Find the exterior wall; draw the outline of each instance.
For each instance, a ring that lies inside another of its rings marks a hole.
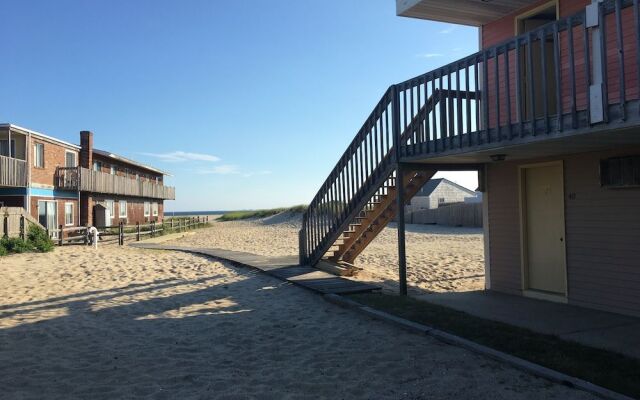
[[[94,194],[90,197],[90,201],[88,203],[92,214],[94,204],[104,204],[106,200],[114,200],[115,215],[112,221],[112,225],[117,225],[121,222],[127,225],[132,225],[138,223],[145,223],[153,221],[157,222],[161,222],[163,218],[163,202],[153,199],[134,198],[122,196],[115,196]],[[152,204],[157,201],[158,205],[158,215],[154,217],[151,211],[149,216],[144,216],[144,202],[147,201]],[[123,200],[127,201],[127,218],[120,218],[120,207],[119,200]],[[87,224],[94,224],[93,215],[88,221]]]
[[[434,209],[439,207],[439,198],[444,198],[446,203],[464,202],[466,198],[473,196],[468,192],[462,190],[445,182],[443,182],[437,186],[435,190],[428,196],[414,196],[411,200],[409,204],[405,209],[405,211],[414,211],[422,209]]]
[[[140,180],[145,181],[150,181],[155,182],[157,176],[159,184],[163,182],[163,175],[159,174],[125,163],[106,157],[94,153],[92,157],[94,161],[98,161],[102,163],[101,172],[110,173],[110,167],[113,166],[116,168],[115,174],[119,176],[128,176],[132,179],[135,179],[135,174],[139,175]],[[90,169],[94,169],[92,165]]]
[[[31,179],[30,186],[53,188],[56,168],[65,166],[65,152],[70,151],[76,153],[76,160],[78,160],[78,151],[76,150],[69,149],[61,145],[57,144],[32,136],[28,148],[32,153],[30,158],[29,167]],[[44,169],[34,166],[33,147],[36,143],[42,143],[44,146]]]
[[[69,226],[80,226],[78,218],[78,208],[79,204],[77,198],[49,197],[31,196],[30,199],[31,206],[30,211],[31,216],[38,221],[38,201],[57,201],[57,225],[63,225],[63,227],[67,227],[65,224],[65,219],[64,208],[66,203],[72,203],[74,208],[74,214],[73,225]]]
[[[640,153],[640,147],[622,150],[579,154],[556,158],[489,164],[487,171],[489,198],[488,206],[491,278],[491,289],[499,291],[517,294],[522,292],[519,188],[518,165],[556,160],[562,160],[564,164],[568,301],[572,304],[633,315],[640,316],[640,250],[637,244],[640,237],[640,213],[636,210],[640,201],[640,188],[616,189],[601,188],[599,177],[599,161],[606,158]]]

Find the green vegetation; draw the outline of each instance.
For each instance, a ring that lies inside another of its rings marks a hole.
[[[18,237],[7,238],[7,237],[0,239],[0,256],[12,253],[23,253],[32,251],[43,252],[47,252],[52,250],[54,246],[53,242],[48,236],[45,230],[36,225],[30,225],[28,229],[26,241]]]
[[[48,252],[53,250],[54,246],[53,242],[44,229],[39,226],[35,225],[30,225],[28,229],[27,236],[27,242],[32,246],[34,250],[41,252]]]
[[[420,323],[463,337],[472,341],[593,383],[632,397],[640,397],[640,361],[623,355],[564,340],[556,336],[536,333],[526,329],[473,316],[463,312],[411,298],[378,293],[351,295],[353,300],[374,308],[415,322]]]
[[[224,214],[216,220],[223,222],[228,221],[241,220],[255,218],[263,218],[275,215],[283,212],[302,213],[306,211],[307,205],[300,205],[287,208],[279,208],[259,210],[237,211]]]

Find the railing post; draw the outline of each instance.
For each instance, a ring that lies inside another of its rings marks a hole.
[[[24,215],[21,215],[20,218],[20,238],[23,240],[25,240],[25,219]]]
[[[136,224],[136,241],[140,241],[140,224],[138,221]]]
[[[407,295],[406,260],[405,233],[405,218],[404,207],[405,203],[404,186],[404,176],[402,164],[400,163],[401,157],[400,142],[402,133],[400,122],[400,105],[398,87],[394,84],[393,93],[393,118],[392,131],[395,143],[396,171],[396,210],[397,220],[399,275],[399,290],[401,295]]]
[[[83,241],[85,246],[88,245],[88,241],[89,227],[87,226],[85,226],[85,230],[84,239]]]
[[[8,214],[5,214],[3,218],[3,237],[7,238],[9,233],[8,224]]]
[[[124,226],[122,221],[120,221],[119,226],[119,245],[121,245],[121,247],[124,243]]]
[[[59,230],[58,235],[59,233],[58,242],[59,246],[62,246],[63,244],[63,236],[64,234],[63,229],[63,225],[59,225]]]
[[[592,0],[592,3],[586,7],[585,14],[585,27],[591,29],[591,43],[592,47],[591,52],[592,65],[591,72],[591,86],[589,87],[590,109],[590,123],[593,124],[605,121],[605,108],[608,105],[605,103],[606,93],[606,70],[604,48],[604,42],[602,24],[605,15],[602,15],[601,0]],[[588,64],[589,60],[584,61]]]

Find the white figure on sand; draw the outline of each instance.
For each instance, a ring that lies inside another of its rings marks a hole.
[[[91,243],[93,244],[94,249],[97,249],[98,243],[98,230],[96,227],[92,226],[89,228],[88,229],[88,237],[89,235],[91,239]]]

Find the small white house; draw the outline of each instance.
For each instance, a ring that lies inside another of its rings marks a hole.
[[[429,180],[418,192],[412,199],[409,205],[407,205],[405,211],[410,212],[427,209],[434,209],[444,204],[467,202],[481,202],[482,198],[475,192],[451,181],[443,178]]]

